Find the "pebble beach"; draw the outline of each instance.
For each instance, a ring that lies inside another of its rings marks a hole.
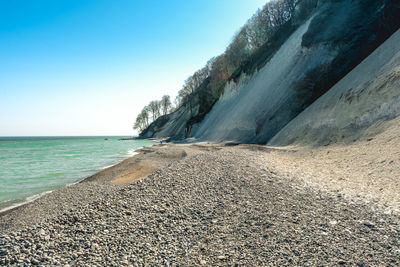
[[[167,145],[149,148],[138,155],[78,184],[58,190],[35,201],[1,216],[0,231],[0,265],[27,266],[33,265],[50,266],[127,266],[159,265],[170,266],[184,265],[225,266],[232,265],[255,266],[315,266],[319,265],[398,266],[400,262],[400,219],[398,215],[381,212],[370,205],[360,202],[351,202],[339,193],[318,189],[295,177],[281,176],[258,159],[267,152],[244,146],[234,147],[215,147]],[[122,185],[110,184],[117,176],[143,162],[147,158],[168,159],[146,178]]]

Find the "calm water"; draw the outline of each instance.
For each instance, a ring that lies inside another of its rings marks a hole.
[[[58,188],[64,185],[76,182],[109,166],[113,165],[134,154],[134,150],[144,146],[152,145],[155,142],[140,140],[117,141],[120,137],[108,137],[108,141],[103,137],[0,137],[0,210],[22,202],[31,200],[44,192]]]

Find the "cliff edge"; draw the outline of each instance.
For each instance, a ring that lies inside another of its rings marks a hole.
[[[326,135],[336,131],[335,136],[350,135],[355,131],[359,135],[362,129],[380,119],[398,116],[398,92],[398,61],[395,61],[398,38],[396,34],[368,59],[363,61],[400,28],[400,5],[397,1],[383,0],[376,1],[326,0],[316,1],[312,11],[301,20],[290,19],[281,34],[283,41],[279,47],[267,47],[269,51],[256,54],[257,60],[239,66],[214,102],[205,104],[206,95],[202,93],[205,86],[201,85],[195,93],[199,101],[190,106],[182,105],[174,112],[157,120],[140,134],[144,137],[169,138],[173,140],[250,143],[281,145],[290,144],[306,134],[314,143],[325,144],[334,140]],[[338,101],[341,102],[335,108],[338,112],[331,110]],[[352,72],[362,61],[363,65]],[[292,17],[296,18],[296,8]],[[309,122],[303,122],[306,116]],[[307,132],[311,126],[313,132]],[[301,115],[307,108],[306,115]]]

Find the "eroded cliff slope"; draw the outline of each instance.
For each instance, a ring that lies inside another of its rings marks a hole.
[[[230,141],[244,143],[267,143],[293,119],[336,84],[395,32],[400,27],[400,3],[392,0],[364,1],[338,0],[325,0],[318,3],[308,19],[298,27],[270,58],[266,59],[265,65],[255,73],[247,73],[243,71],[228,83],[225,87],[222,94],[202,121],[193,121],[202,106],[195,107],[194,112],[189,112],[184,106],[167,117],[155,122],[158,127],[151,126],[141,134],[146,137],[171,137],[175,139],[191,138],[196,141],[204,141],[223,142]],[[380,95],[376,94],[378,98],[376,102],[370,92],[369,101],[378,106],[383,103]],[[355,85],[350,94],[357,98],[359,94]],[[287,137],[285,142],[281,138],[280,143],[287,143],[293,141]],[[386,64],[386,58],[380,61],[381,66]],[[390,75],[389,73],[382,73],[379,75]],[[364,91],[360,94],[367,94],[368,90]],[[376,64],[370,60],[368,64]],[[341,97],[346,100],[346,95]],[[276,137],[274,144],[278,142]]]
[[[400,29],[352,71],[324,95],[294,119],[275,136],[270,140],[269,145],[286,145],[294,143],[323,144],[340,141],[353,141],[363,134],[364,130],[379,121],[392,119],[400,115]]]

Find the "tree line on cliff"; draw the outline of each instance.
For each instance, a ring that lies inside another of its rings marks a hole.
[[[267,3],[253,15],[243,27],[233,36],[232,41],[228,46],[223,54],[212,58],[207,62],[205,66],[186,79],[175,100],[176,105],[173,109],[169,97],[164,95],[169,101],[168,109],[164,106],[161,101],[153,101],[148,105],[144,107],[141,113],[137,116],[134,128],[141,132],[149,126],[151,121],[154,121],[161,116],[182,108],[189,110],[190,118],[187,122],[187,128],[190,128],[192,124],[201,121],[221,95],[227,82],[231,80],[237,81],[238,77],[243,73],[252,74],[267,63],[273,54],[295,29],[295,26],[309,16],[318,3],[318,0],[274,0]],[[194,112],[195,106],[200,107]]]
[[[169,95],[165,95],[160,99],[162,100],[154,100],[144,107],[137,117],[133,128],[142,131],[148,127],[152,121],[154,121],[161,116],[164,115],[168,114],[171,110],[172,108],[172,104]]]

